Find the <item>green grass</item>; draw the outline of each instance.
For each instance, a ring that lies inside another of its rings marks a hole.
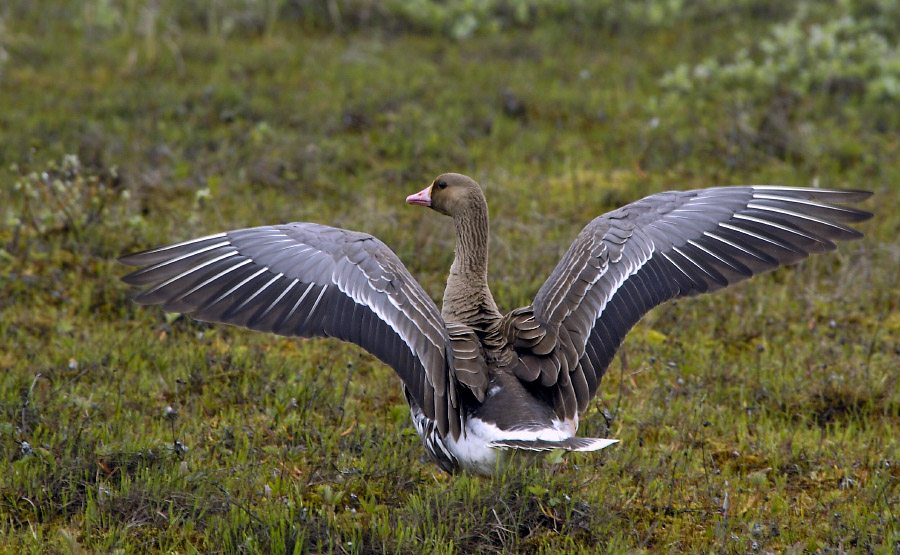
[[[83,10],[48,1],[38,17],[17,1],[0,11],[0,160],[0,546],[8,553],[141,552],[430,552],[896,552],[900,547],[900,242],[900,135],[895,107],[841,91],[794,97],[765,90],[737,103],[729,89],[709,89],[688,98],[668,94],[659,82],[674,67],[732,53],[768,30],[766,15],[678,20],[670,26],[585,28],[561,18],[477,33],[461,42],[440,33],[398,31],[397,24],[349,25],[360,3],[344,2],[344,28],[269,17],[250,33],[217,12],[175,12],[175,3],[95,2]],[[581,424],[584,435],[608,434],[622,440],[615,448],[489,479],[443,475],[425,460],[393,371],[353,346],[330,340],[295,341],[200,323],[133,305],[115,257],[134,250],[232,228],[287,221],[315,221],[373,233],[393,248],[434,298],[440,298],[454,241],[443,218],[402,201],[445,170],[472,174],[485,186],[492,214],[492,288],[503,309],[526,305],[576,233],[593,216],[652,192],[738,183],[775,183],[875,190],[865,240],[712,296],[682,301],[653,311],[630,335]],[[525,108],[513,109],[506,90]]]

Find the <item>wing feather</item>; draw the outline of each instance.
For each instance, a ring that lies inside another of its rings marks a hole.
[[[835,241],[857,239],[863,234],[847,225],[867,220],[872,214],[850,207],[832,204],[860,202],[871,195],[864,191],[843,191],[771,186],[743,186],[655,194],[597,218],[583,229],[529,306],[517,309],[504,318],[532,318],[534,323],[522,337],[539,336],[549,340],[540,353],[518,339],[514,326],[502,326],[507,340],[518,352],[517,376],[526,381],[541,379],[559,417],[569,418],[586,407],[627,331],[649,310],[670,299],[715,291],[782,265],[794,263],[812,254],[835,249]]]
[[[134,299],[141,304],[160,304],[165,310],[187,313],[199,320],[226,323],[287,336],[314,337],[330,336],[355,343],[375,355],[395,370],[424,414],[437,421],[440,432],[453,431],[458,438],[462,418],[455,399],[455,381],[447,351],[450,339],[439,310],[390,249],[371,235],[310,223],[297,223],[229,231],[121,257],[121,263],[141,268],[122,278],[125,283],[145,288]],[[472,357],[463,370],[467,382],[482,386]]]

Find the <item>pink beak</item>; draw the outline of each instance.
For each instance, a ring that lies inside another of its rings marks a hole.
[[[417,193],[410,195],[406,198],[406,202],[409,204],[431,207],[431,190],[432,186],[430,184],[428,187]]]

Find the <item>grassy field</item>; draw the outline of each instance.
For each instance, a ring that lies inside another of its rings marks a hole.
[[[494,1],[471,13],[423,0],[420,14],[389,0],[171,2],[112,0],[11,2],[0,5],[0,547],[3,553],[247,553],[686,552],[899,553],[900,537],[900,72],[897,30],[884,23],[900,11],[888,2],[798,2],[797,14],[772,2],[741,0],[731,12],[712,0],[686,4],[646,1],[632,12],[585,8],[582,2]],[[205,324],[132,304],[115,257],[135,250],[232,228],[291,221],[313,221],[373,233],[392,247],[435,299],[441,295],[455,240],[443,218],[402,201],[446,170],[468,173],[484,184],[492,215],[492,289],[503,310],[527,304],[581,226],[598,214],[656,191],[751,182],[874,190],[864,240],[712,296],[682,301],[653,311],[630,335],[581,424],[584,435],[607,434],[622,441],[611,449],[489,479],[443,475],[426,461],[394,373],[358,348],[330,340],[290,340]]]

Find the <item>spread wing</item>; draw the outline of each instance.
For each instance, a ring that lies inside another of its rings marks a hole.
[[[513,311],[504,318],[501,329],[519,356],[514,371],[523,381],[538,381],[549,390],[558,416],[568,418],[585,409],[615,353],[629,330],[651,309],[670,299],[712,292],[815,253],[835,250],[834,241],[860,238],[863,234],[845,225],[871,218],[871,213],[832,204],[858,202],[871,195],[867,192],[760,186],[744,186],[655,194],[594,219],[583,229],[536,296],[532,305]]]
[[[226,232],[121,257],[122,264],[145,267],[122,278],[125,283],[146,288],[134,299],[141,304],[159,304],[167,311],[187,313],[199,320],[229,324],[286,336],[313,337],[331,336],[357,344],[396,370],[415,401],[428,417],[436,420],[441,433],[451,430],[457,438],[460,426],[454,375],[447,370],[453,366],[452,351],[447,349],[450,338],[438,308],[388,247],[371,235],[310,223],[295,223]]]

